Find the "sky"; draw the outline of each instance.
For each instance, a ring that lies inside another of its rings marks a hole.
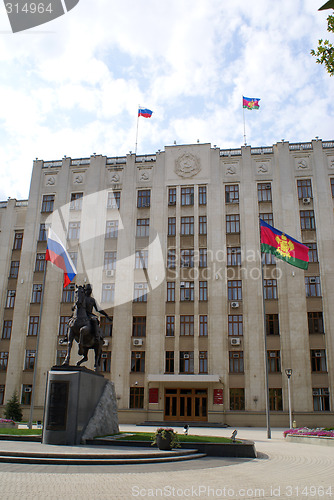
[[[0,5],[0,200],[11,198],[24,199],[28,198],[33,159],[54,160],[68,156],[74,158],[88,157],[94,153],[109,156],[124,156],[135,149],[138,105],[153,110],[152,118],[139,118],[137,154],[152,154],[170,144],[210,143],[223,149],[240,147],[244,142],[242,96],[260,98],[260,110],[245,110],[246,140],[252,147],[269,146],[283,139],[290,142],[308,142],[317,137],[326,140],[334,140],[334,81],[310,54],[320,38],[328,38],[326,18],[331,11],[317,11],[324,1],[304,0],[229,0],[80,0],[76,7],[61,17],[38,27],[13,34],[4,6]]]

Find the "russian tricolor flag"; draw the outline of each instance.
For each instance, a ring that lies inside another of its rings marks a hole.
[[[64,271],[64,288],[73,280],[77,273],[74,265],[67,251],[62,243],[56,234],[49,227],[46,253],[45,260],[50,262],[58,267]]]
[[[139,108],[138,111],[138,117],[142,116],[146,118],[150,118],[152,115],[153,111],[150,110],[146,108]]]

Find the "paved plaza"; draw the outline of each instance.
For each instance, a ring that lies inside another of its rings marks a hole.
[[[283,429],[272,429],[272,439],[268,440],[266,429],[260,428],[238,428],[238,437],[242,439],[251,439],[255,441],[258,454],[258,459],[205,458],[191,461],[159,464],[100,466],[74,466],[0,464],[1,500],[13,499],[17,500],[44,499],[99,500],[167,498],[258,499],[280,498],[305,499],[329,499],[334,497],[334,447],[286,442],[283,437]],[[190,434],[205,435],[215,435],[229,437],[234,429],[190,428]],[[6,441],[0,441],[0,450],[22,450],[23,446],[39,450],[43,445],[36,443],[22,443]],[[150,431],[156,428],[121,425],[120,431]],[[61,447],[62,449],[84,453],[93,448],[87,447]],[[50,446],[50,450],[55,451],[58,447]],[[105,452],[105,448],[100,448],[101,452]]]

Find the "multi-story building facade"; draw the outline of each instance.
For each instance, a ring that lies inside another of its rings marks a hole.
[[[278,143],[270,147],[227,150],[205,144],[167,146],[163,152],[145,156],[108,157],[96,155],[83,159],[64,158],[58,161],[34,161],[29,201],[9,200],[0,204],[0,270],[1,288],[0,318],[2,327],[0,343],[0,406],[17,390],[27,417],[30,408],[34,369],[36,382],[33,418],[42,418],[47,371],[64,360],[66,346],[61,345],[72,310],[75,284],[91,283],[96,301],[114,320],[101,319],[105,339],[101,372],[115,383],[120,422],[163,421],[197,421],[220,422],[232,425],[265,425],[265,358],[268,363],[269,398],[272,425],[288,425],[288,380],[284,370],[292,368],[291,397],[293,416],[298,425],[329,425],[333,418],[334,396],[334,269],[333,252],[334,142],[314,141],[302,144]],[[310,264],[306,272],[266,254],[264,262],[262,283],[259,229],[259,215],[267,222],[309,246]],[[67,247],[78,272],[73,283],[63,290],[63,273],[45,261],[47,230],[49,224]],[[77,349],[72,349],[72,364],[78,360]]]

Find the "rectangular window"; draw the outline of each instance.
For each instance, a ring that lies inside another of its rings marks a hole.
[[[167,268],[170,269],[175,269],[176,267],[176,260],[177,258],[176,253],[176,249],[168,249],[167,254]]]
[[[53,195],[44,195],[42,201],[41,213],[48,213],[52,212],[54,208],[54,204],[55,196]]]
[[[137,202],[137,208],[143,208],[150,207],[150,190],[140,190],[138,191]]]
[[[174,337],[175,331],[175,316],[167,316],[166,319],[166,336],[170,337]]]
[[[273,220],[273,213],[260,213],[260,218],[265,222],[272,226],[273,226],[274,221]]]
[[[225,203],[239,203],[239,186],[237,185],[226,185],[225,188]]]
[[[68,324],[70,317],[71,316],[60,316],[58,334],[60,336],[65,336],[67,332]]]
[[[206,281],[199,281],[199,301],[207,301],[208,299],[208,282]]]
[[[194,301],[194,282],[186,281],[188,282],[180,282],[180,301]]]
[[[321,293],[320,278],[319,276],[314,276],[312,277],[308,276],[306,277],[305,277],[306,297],[321,297]]]
[[[199,318],[199,336],[208,336],[208,319],[207,315],[200,315]]]
[[[188,373],[189,374],[193,374],[194,372],[194,352],[188,351],[181,351],[180,354],[180,367],[179,372],[184,374]]]
[[[334,197],[334,178],[331,178],[330,181],[331,185],[331,189],[332,197]]]
[[[79,193],[71,193],[70,210],[77,211],[81,211],[82,207],[83,192]]]
[[[29,317],[28,330],[27,335],[30,336],[35,336],[38,334],[39,322],[39,316],[31,316]]]
[[[68,239],[71,240],[78,240],[80,236],[80,222],[69,222],[68,231]]]
[[[226,215],[226,232],[227,234],[231,234],[240,233],[240,215],[238,214],[234,214],[236,215]]]
[[[192,315],[180,315],[180,335],[183,336],[193,336],[194,334],[194,316]]]
[[[39,242],[46,241],[47,239],[47,228],[46,224],[42,223],[41,225],[40,223],[38,239]]]
[[[58,349],[56,353],[56,364],[57,366],[61,366],[65,361],[66,356],[67,354],[67,350],[63,349]]]
[[[182,188],[181,189],[181,205],[184,206],[189,206],[194,205],[194,187],[184,187]]]
[[[135,283],[134,286],[134,302],[147,302],[147,283]]]
[[[308,198],[312,198],[312,188],[311,179],[301,179],[297,181],[298,197],[299,199]]]
[[[101,357],[101,372],[104,373],[110,373],[111,369],[111,352],[109,351],[105,352],[102,352]]]
[[[136,234],[137,237],[148,237],[149,235],[149,229],[150,219],[137,219],[137,223]]]
[[[119,221],[117,220],[111,220],[106,222],[106,227],[105,238],[108,239],[113,239],[118,237],[118,231]]]
[[[120,205],[121,191],[113,191],[108,193],[107,204],[107,208],[116,209],[120,209]]]
[[[232,301],[241,300],[242,300],[242,281],[240,280],[228,280],[228,300]]]
[[[325,349],[311,349],[311,366],[312,372],[319,372],[323,373],[327,372],[326,353]]]
[[[199,216],[199,235],[206,235],[207,233],[207,216]]]
[[[312,210],[307,210],[303,211],[300,211],[300,215],[301,229],[304,230],[311,230],[315,229],[315,222],[314,211]]]
[[[243,316],[241,315],[229,315],[228,318],[228,335],[231,336],[242,336],[243,334]]]
[[[230,388],[230,410],[233,411],[240,411],[245,410],[245,403],[244,388]]]
[[[36,351],[34,350],[26,350],[25,353],[25,360],[24,369],[27,370],[34,370],[35,360]]]
[[[77,252],[68,252],[69,256],[72,261],[73,264],[76,269],[77,269],[77,256],[78,256]]]
[[[276,263],[276,259],[274,255],[270,253],[262,252],[261,255],[262,262],[266,265],[275,265]]]
[[[308,320],[309,334],[322,334],[324,333],[323,314],[322,312],[308,312]]]
[[[116,268],[117,256],[117,252],[115,251],[109,251],[104,253],[104,270],[115,270]]]
[[[31,303],[40,303],[41,301],[42,293],[43,289],[43,285],[41,284],[33,284],[32,291]]]
[[[175,302],[175,282],[167,282],[167,302]]]
[[[273,373],[280,372],[281,370],[281,366],[280,351],[278,350],[268,350],[267,353],[268,368],[268,372]]]
[[[313,388],[313,403],[314,411],[330,411],[330,407],[329,390],[328,388]]]
[[[199,201],[198,199],[199,205],[206,205],[207,203],[207,191],[206,186],[199,186],[198,191]]]
[[[14,308],[15,302],[16,291],[14,290],[8,290],[7,292],[6,303],[5,307],[8,308]]]
[[[14,237],[13,250],[21,250],[22,246],[23,236],[23,232],[16,232]]]
[[[227,247],[227,266],[240,266],[241,264],[241,248],[239,247]]]
[[[103,316],[101,317],[100,318],[100,326],[101,332],[103,337],[112,337],[113,323],[113,318],[112,316],[111,319],[109,319]]]
[[[277,314],[266,314],[266,335],[279,335],[279,315]]]
[[[181,235],[193,235],[194,233],[194,217],[192,216],[188,217],[181,217]]]
[[[176,234],[176,217],[169,217],[168,220],[168,236],[175,236]]]
[[[102,290],[101,301],[103,304],[107,304],[110,306],[114,304],[115,287],[115,283],[103,283],[102,286]]]
[[[3,325],[2,335],[2,339],[9,339],[11,338],[12,324],[12,320],[4,320]]]
[[[129,407],[133,409],[139,409],[144,408],[144,387],[131,387],[130,390],[130,396]]]
[[[243,351],[230,351],[229,354],[229,372],[232,373],[243,373],[244,371],[244,362]]]
[[[200,374],[204,374],[208,373],[208,360],[207,351],[199,351],[199,372]]]
[[[261,202],[267,202],[272,201],[271,186],[271,184],[269,183],[259,183],[258,186],[258,201]]]
[[[266,279],[264,279],[264,299],[268,299],[269,300],[273,299],[277,299],[277,280],[275,279],[270,279],[272,280]]]
[[[32,385],[30,384],[23,384],[22,387],[22,391],[21,404],[24,405],[30,405],[31,403]]]
[[[63,289],[62,294],[62,302],[67,303],[74,303],[75,291],[75,284],[71,283],[72,284],[67,285],[67,287]]]
[[[176,204],[176,188],[169,188],[168,193],[168,205],[171,206],[175,206]]]
[[[148,267],[148,250],[140,250],[135,252],[135,268],[138,269],[147,269]]]
[[[4,404],[4,400],[5,386],[4,384],[0,384],[0,405],[3,405]]]
[[[19,261],[11,261],[10,269],[9,278],[14,278],[15,280],[18,276],[19,269],[20,263]]]
[[[199,266],[200,268],[204,268],[207,267],[207,249],[205,248],[200,248],[199,251]]]
[[[270,411],[281,411],[283,410],[282,389],[280,388],[269,388],[269,407]]]
[[[6,371],[7,369],[8,359],[9,353],[7,352],[0,352],[0,371]]]
[[[145,351],[132,351],[131,354],[131,372],[144,372],[145,370]]]
[[[146,335],[146,316],[135,316],[134,318],[133,316],[133,321],[132,336],[135,337],[145,337]]]
[[[43,253],[37,253],[36,255],[35,268],[35,272],[44,272],[45,268],[45,254]]]
[[[174,351],[166,351],[165,354],[165,373],[174,373]]]
[[[194,266],[194,250],[192,249],[183,249],[181,250],[180,261],[180,267],[185,268],[193,268]]]
[[[309,254],[309,262],[312,263],[316,263],[318,262],[317,245],[316,243],[306,243],[306,245],[309,249],[308,256]]]

